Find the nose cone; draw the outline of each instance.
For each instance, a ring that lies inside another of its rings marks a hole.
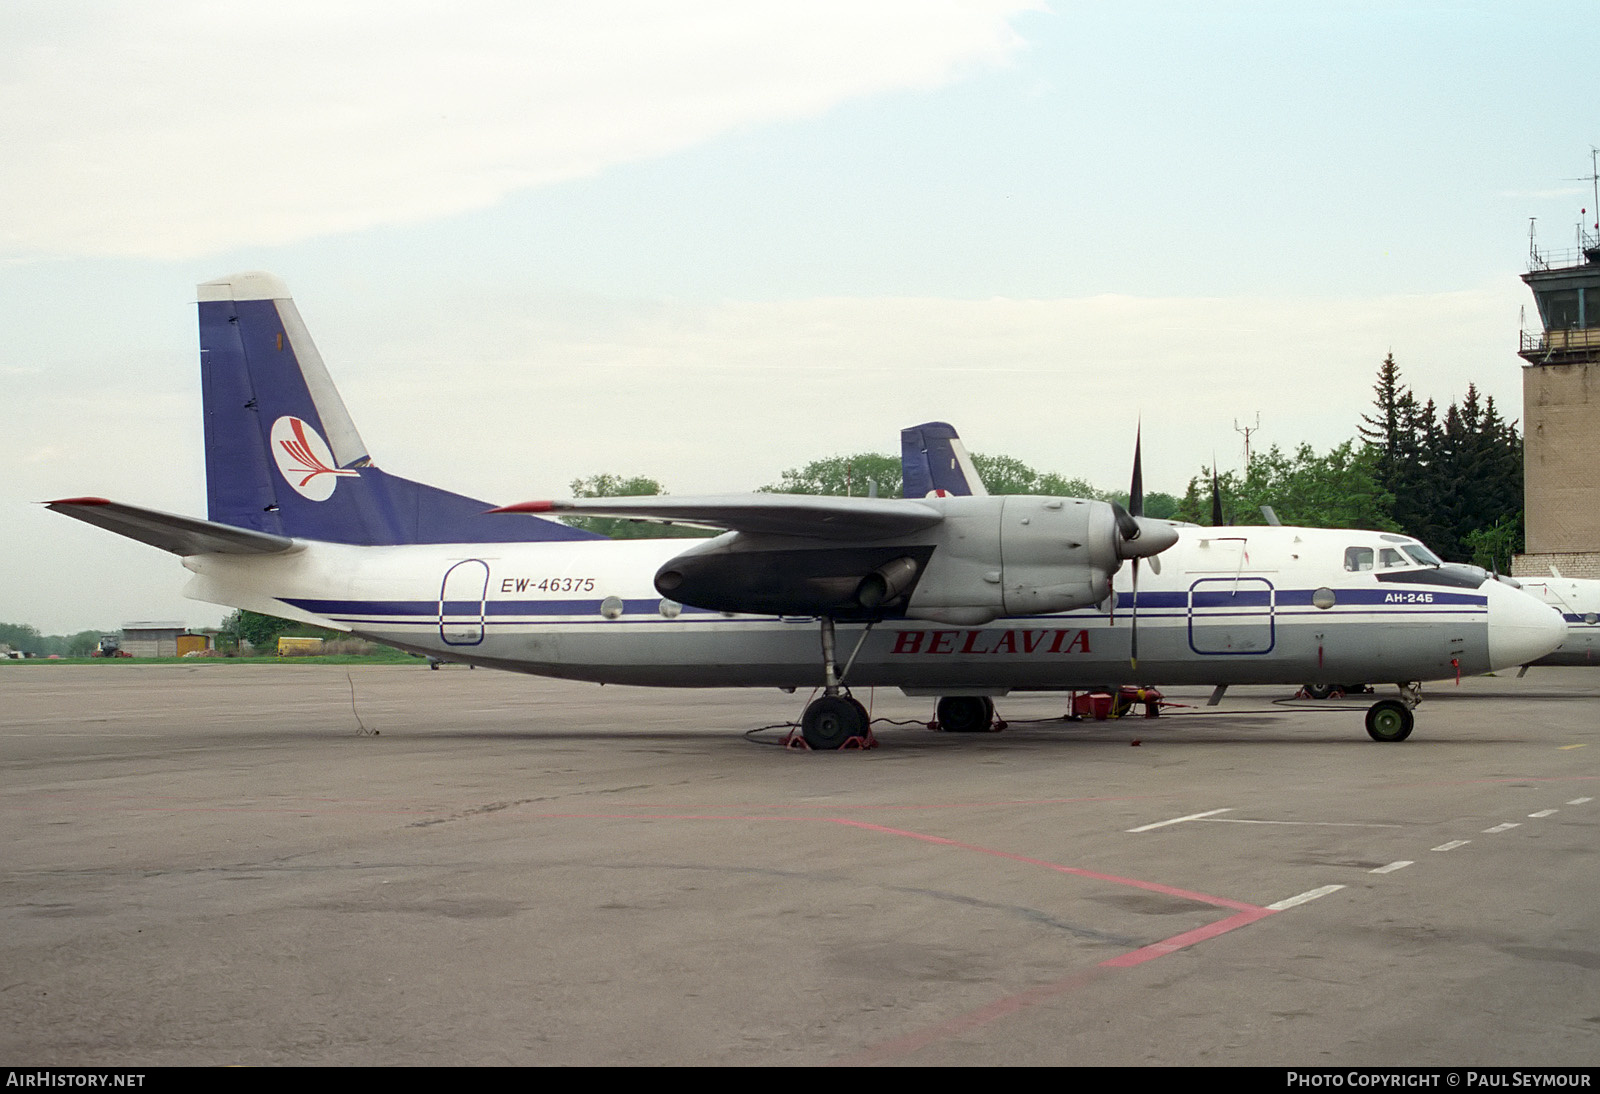
[[[1555,650],[1566,639],[1567,627],[1561,613],[1526,592],[1491,580],[1483,586],[1488,596],[1488,647],[1491,669],[1507,668],[1529,663]]]

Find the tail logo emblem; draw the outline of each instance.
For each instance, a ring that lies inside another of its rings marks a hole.
[[[284,415],[274,422],[270,437],[270,447],[280,472],[288,483],[303,497],[318,502],[327,500],[334,492],[339,476],[360,476],[357,470],[343,470],[336,468],[330,448],[314,427],[299,418]]]

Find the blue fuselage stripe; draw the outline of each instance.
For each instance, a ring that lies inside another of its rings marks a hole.
[[[1324,609],[1311,608],[1311,590],[1277,590],[1275,598],[1256,590],[1233,597],[1214,593],[1196,594],[1191,604],[1189,592],[1141,594],[1136,607],[1146,621],[1254,619],[1347,618],[1352,616],[1409,619],[1480,614],[1488,609],[1486,596],[1438,592],[1422,594],[1377,590],[1339,590],[1335,607]],[[286,604],[348,623],[437,624],[441,618],[483,620],[486,626],[546,622],[581,623],[603,619],[600,599],[528,600],[341,600],[306,598],[282,598]],[[672,621],[660,615],[661,599],[635,598],[622,601],[622,622]],[[1005,617],[988,624],[999,627],[1046,618],[1087,622],[1106,617],[1097,609],[1083,609],[1049,616]],[[767,616],[728,616],[713,610],[681,606],[683,620],[772,619]],[[1132,596],[1118,595],[1116,610],[1129,613],[1135,606]]]

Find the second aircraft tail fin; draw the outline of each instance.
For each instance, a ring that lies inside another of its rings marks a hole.
[[[903,485],[903,497],[918,499],[934,494],[953,496],[986,496],[987,492],[965,447],[953,426],[944,422],[931,422],[902,429],[901,434]]]

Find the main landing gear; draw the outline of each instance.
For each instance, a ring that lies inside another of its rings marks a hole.
[[[995,714],[993,700],[987,696],[946,696],[940,698],[936,706],[936,720],[942,731],[954,733],[975,733],[988,732],[993,725]]]
[[[1399,742],[1408,738],[1414,726],[1414,708],[1421,702],[1420,683],[1400,684],[1401,695],[1400,699],[1384,699],[1373,704],[1368,710],[1366,716],[1366,729],[1372,739],[1382,742]]]
[[[836,671],[835,650],[835,626],[832,618],[823,616],[820,622],[824,685],[824,694],[808,704],[801,718],[801,736],[808,747],[814,750],[829,751],[850,746],[853,740],[855,747],[872,747],[876,743],[870,732],[870,718],[865,706],[844,690],[842,682],[872,627],[869,622],[842,674]]]
[[[866,707],[852,696],[844,694],[825,695],[809,703],[802,717],[801,734],[807,746],[814,750],[838,750],[854,739],[864,746],[870,741],[869,716]]]

